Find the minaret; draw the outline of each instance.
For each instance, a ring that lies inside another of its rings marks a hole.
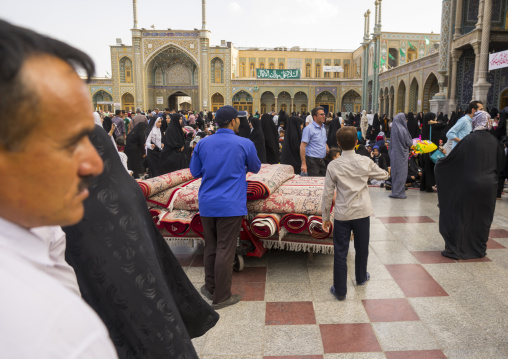
[[[202,0],[202,30],[206,30],[206,0]]]
[[[374,29],[374,33],[377,33],[378,31],[378,24],[379,6],[379,1],[375,1],[375,12]]]
[[[379,4],[378,17],[378,24],[377,29],[378,27],[378,32],[381,33],[381,6],[382,0],[378,0]]]
[[[368,11],[364,14],[365,19],[364,32],[364,43],[366,43],[369,41],[369,37],[370,19],[370,10],[366,10]]]
[[[133,28],[136,29],[138,28],[138,24],[137,9],[137,0],[133,0],[133,12],[134,24]]]

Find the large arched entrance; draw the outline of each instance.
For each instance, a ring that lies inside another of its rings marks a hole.
[[[301,91],[298,91],[294,96],[294,101],[293,112],[300,112],[300,114],[306,114],[308,111],[308,99],[307,94]]]
[[[112,112],[114,103],[113,102],[112,96],[110,94],[103,90],[98,90],[93,96],[92,100],[94,109],[108,112]]]
[[[505,108],[508,107],[508,88],[501,93],[499,103],[500,104],[499,108],[500,110]],[[508,14],[507,12],[507,16],[508,18]]]
[[[233,105],[237,110],[242,111],[246,111],[250,113],[248,114],[252,114],[253,103],[253,99],[251,95],[245,91],[242,90],[234,95],[233,98]]]
[[[168,99],[170,110],[176,110],[181,109],[180,103],[187,102],[192,106],[198,104],[199,95],[198,90],[199,76],[197,64],[193,57],[175,46],[171,45],[159,51],[157,54],[150,58],[145,68],[148,87],[148,103],[146,107],[157,107],[156,103],[161,102],[164,98]],[[186,100],[176,99],[180,97],[189,97]]]
[[[135,108],[134,99],[133,95],[129,93],[125,93],[122,97],[122,109],[124,109],[126,111],[135,112]]]
[[[410,86],[409,97],[409,112],[417,113],[418,100],[418,96],[419,88],[416,78],[413,78],[413,79]]]
[[[436,77],[432,72],[428,77],[426,81],[424,86],[423,97],[423,107],[422,109],[425,113],[430,111],[430,102],[429,102],[433,97],[433,96],[439,92],[439,86],[438,81]]]
[[[284,91],[282,91],[278,96],[277,100],[278,108],[276,111],[279,110],[288,113],[291,107],[291,96],[288,92]]]
[[[349,91],[345,93],[342,99],[342,112],[350,112],[348,113],[354,112],[356,113],[361,111],[361,97],[359,93],[354,90],[349,90]]]
[[[319,106],[323,107],[325,112],[326,113],[330,112],[334,113],[335,111],[335,106],[336,100],[334,95],[328,91],[323,91],[323,92],[319,94],[316,98],[316,107]]]
[[[273,93],[269,91],[265,91],[261,96],[261,114],[265,114],[269,111],[275,111],[275,97]]]
[[[401,81],[398,88],[397,97],[397,113],[405,112],[405,107],[406,91],[406,87],[404,81]]]
[[[212,112],[215,112],[220,108],[224,106],[224,97],[219,93],[215,93],[212,97]]]
[[[192,98],[186,93],[182,91],[177,91],[169,96],[168,99],[168,106],[170,110],[191,110],[192,108]]]

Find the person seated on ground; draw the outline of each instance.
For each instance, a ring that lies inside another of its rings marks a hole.
[[[378,166],[386,171],[388,171],[388,167],[383,156],[382,157],[379,151],[379,147],[378,146],[374,146],[374,147],[370,155],[371,155],[372,159]]]
[[[355,153],[360,155],[365,156],[371,158],[370,153],[363,144],[357,144],[355,148]]]
[[[418,161],[419,156],[417,152],[411,151],[411,155],[408,161],[408,176],[406,182],[406,186],[408,186],[419,187],[419,183],[422,175],[422,169]]]
[[[376,141],[375,145],[379,147],[385,145],[385,136],[384,132],[379,132],[378,136],[376,137]]]
[[[364,145],[365,143],[365,139],[363,137],[361,127],[357,127],[356,130],[357,132],[358,144],[360,144]]]
[[[382,146],[379,146],[379,150],[381,155],[384,159],[388,169],[389,169],[391,165],[390,158],[388,152],[388,148],[386,144]]]

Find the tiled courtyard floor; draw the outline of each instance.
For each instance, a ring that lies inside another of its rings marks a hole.
[[[202,359],[261,359],[265,358],[308,359],[388,359],[411,358],[415,359],[454,358],[459,359],[508,358],[508,194],[497,204],[496,213],[488,245],[487,257],[481,260],[455,261],[440,256],[444,244],[438,228],[437,194],[409,190],[407,200],[394,200],[387,197],[389,192],[379,188],[370,188],[375,215],[371,220],[370,251],[368,269],[372,279],[364,286],[356,287],[354,276],[354,249],[352,245],[348,260],[348,272],[349,278],[347,300],[338,302],[329,291],[332,280],[333,255],[314,254],[312,259],[307,253],[272,250],[260,258],[247,258],[244,271],[233,275],[233,293],[241,293],[244,299],[238,304],[219,311],[221,318],[217,325],[204,336],[192,340],[197,351]],[[199,288],[204,282],[201,245],[194,248],[171,246],[192,282]]]

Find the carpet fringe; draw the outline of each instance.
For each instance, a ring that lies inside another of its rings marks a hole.
[[[333,245],[314,244],[308,243],[285,242],[273,240],[262,240],[263,246],[267,249],[279,249],[293,251],[298,251],[318,253],[327,254],[334,254],[334,249]]]

